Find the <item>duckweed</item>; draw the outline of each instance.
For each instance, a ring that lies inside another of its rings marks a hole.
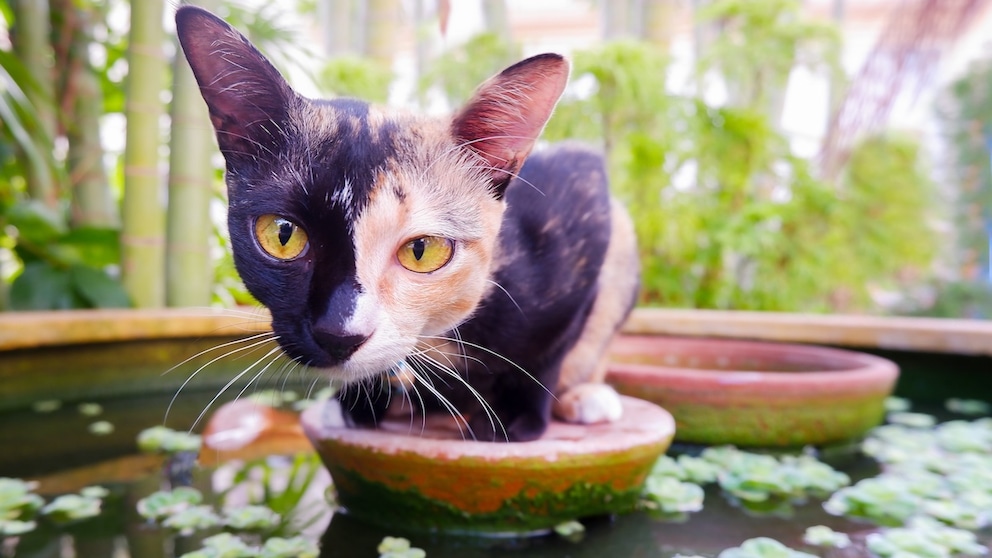
[[[401,537],[394,537],[386,536],[378,546],[379,558],[426,558],[426,552],[420,548],[412,547],[409,540]]]
[[[814,555],[798,551],[788,547],[776,540],[766,537],[760,537],[749,539],[742,543],[739,547],[735,547],[724,550],[717,556],[720,558],[816,558]]]

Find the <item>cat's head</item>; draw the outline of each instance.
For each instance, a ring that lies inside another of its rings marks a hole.
[[[518,171],[548,119],[567,81],[568,65],[561,56],[546,53],[518,63],[482,84],[472,99],[451,118],[432,119],[389,110],[351,99],[310,100],[295,93],[272,65],[238,31],[204,10],[185,6],[176,13],[179,38],[207,104],[226,163],[229,204],[228,222],[236,266],[249,291],[272,312],[273,328],[285,352],[302,363],[326,369],[341,380],[353,381],[386,371],[409,354],[423,337],[440,335],[467,319],[487,292],[504,205],[502,195],[511,177]]]

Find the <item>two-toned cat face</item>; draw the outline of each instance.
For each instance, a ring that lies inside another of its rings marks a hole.
[[[238,268],[252,292],[272,311],[275,329],[293,357],[316,367],[336,367],[344,379],[356,379],[391,368],[412,350],[421,335],[439,336],[468,317],[485,292],[503,205],[489,189],[487,176],[460,149],[454,149],[443,125],[409,116],[388,116],[366,105],[333,102],[300,104],[290,116],[287,130],[292,130],[276,163],[231,176],[229,221]]]
[[[387,371],[413,351],[421,340],[443,334],[469,317],[488,290],[503,210],[502,194],[511,176],[519,169],[567,81],[567,64],[558,55],[543,55],[515,65],[486,83],[466,106],[451,119],[433,119],[382,109],[357,100],[312,101],[295,94],[271,65],[243,37],[219,19],[202,10],[185,6],[176,14],[180,40],[206,100],[227,165],[229,226],[237,268],[250,292],[271,310],[274,330],[287,354],[305,364],[328,369],[342,380],[351,381]]]

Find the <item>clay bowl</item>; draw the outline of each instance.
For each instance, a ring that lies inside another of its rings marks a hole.
[[[448,429],[430,428],[421,432],[421,424],[411,425],[409,419],[393,419],[375,430],[348,428],[339,422],[336,400],[310,408],[302,414],[302,426],[334,479],[338,502],[346,512],[362,520],[396,530],[503,536],[517,536],[543,533],[562,522],[583,517],[628,512],[635,507],[645,479],[658,457],[669,447],[675,428],[670,414],[651,403],[623,397],[624,417],[618,422],[600,425],[552,424],[540,440],[522,443],[494,443],[467,441]]]
[[[610,348],[611,358],[607,379],[620,393],[654,402],[669,410],[677,422],[677,441],[704,444],[732,444],[740,446],[779,447],[835,444],[859,438],[884,418],[884,399],[891,394],[898,376],[898,367],[886,359],[866,354],[824,347],[731,340],[630,335],[617,337]]]

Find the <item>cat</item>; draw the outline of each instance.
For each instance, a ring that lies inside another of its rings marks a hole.
[[[236,267],[250,293],[271,312],[273,330],[284,353],[346,385],[339,395],[348,422],[357,426],[374,426],[382,420],[392,398],[388,374],[414,376],[405,401],[427,411],[446,411],[464,420],[465,435],[477,440],[515,442],[540,438],[553,414],[572,423],[615,421],[623,411],[618,395],[604,383],[606,346],[634,305],[639,283],[634,229],[626,212],[609,194],[603,157],[589,147],[567,142],[530,154],[566,85],[570,65],[558,54],[541,54],[516,63],[484,83],[453,117],[433,118],[345,98],[313,101],[296,93],[273,66],[237,30],[204,9],[184,5],[176,13],[178,37],[204,97],[226,165],[229,230]]]

